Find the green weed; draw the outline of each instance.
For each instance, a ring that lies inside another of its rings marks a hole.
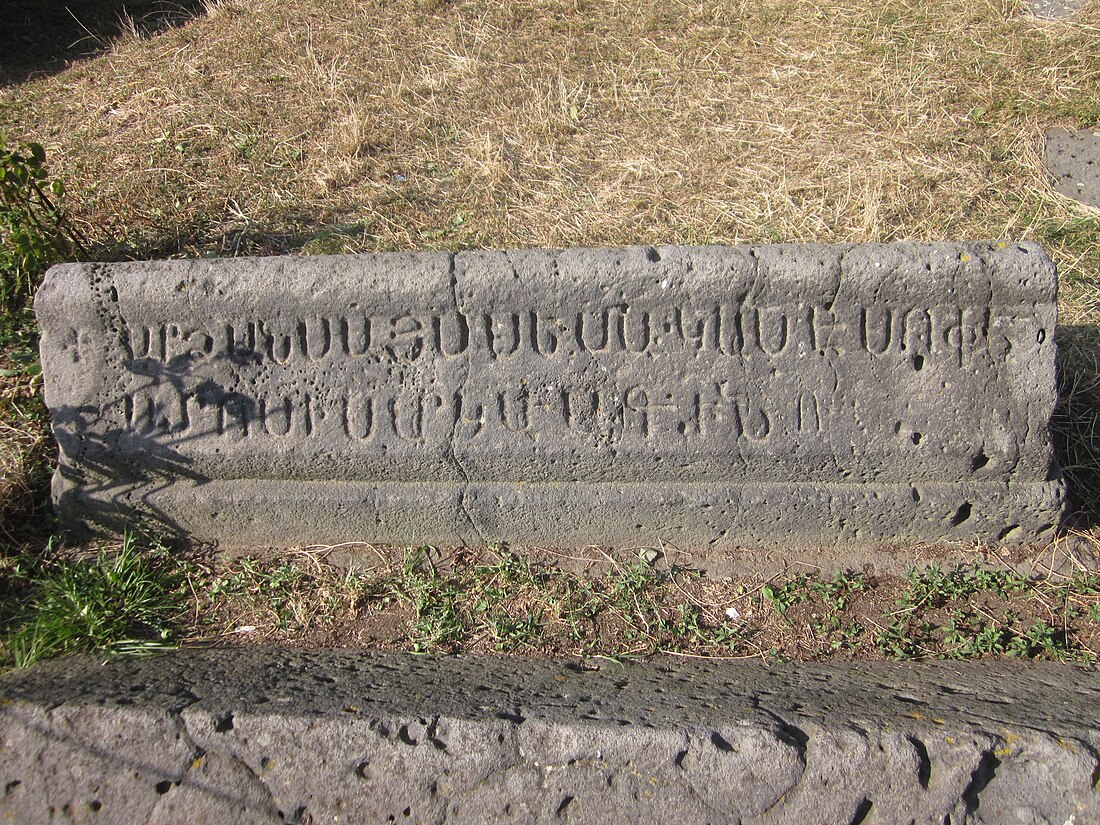
[[[415,550],[406,552],[402,570],[403,576],[392,583],[392,595],[408,604],[414,612],[414,621],[410,631],[413,652],[426,652],[434,648],[459,640],[467,630],[458,606],[466,597],[453,578],[440,576],[430,562],[429,547],[421,547]]]
[[[902,619],[897,619],[877,633],[874,640],[875,650],[885,657],[896,660],[909,660],[919,658],[920,654],[920,647],[916,640],[909,630],[906,622]]]
[[[804,574],[799,574],[783,584],[765,584],[760,591],[762,598],[771,605],[781,617],[785,617],[788,610],[795,604],[807,598],[810,592],[808,586],[809,577]]]
[[[84,651],[100,651],[106,654],[143,655],[174,647],[176,620],[184,605],[182,567],[173,560],[163,543],[130,531],[117,551],[101,550],[90,559],[54,559],[42,565],[32,580],[28,609],[15,621],[16,627],[4,642],[16,667],[25,667],[43,658]]]
[[[1010,571],[987,569],[975,569],[959,567],[949,571],[942,570],[937,566],[933,565],[922,569],[910,568],[906,573],[909,589],[900,602],[905,607],[940,607],[949,602],[969,598],[981,592],[989,592],[1002,598],[1010,593],[1023,592],[1029,585],[1027,579]]]
[[[85,251],[83,236],[67,219],[61,205],[65,190],[60,180],[50,178],[46,169],[44,148],[37,143],[9,144],[5,136],[0,132],[0,302],[6,309],[17,309],[31,297],[41,276],[49,265]]]

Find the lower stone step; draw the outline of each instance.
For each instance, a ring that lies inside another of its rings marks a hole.
[[[1085,669],[1050,664],[972,663],[826,665],[666,659],[642,662],[388,655],[325,650],[183,650],[152,659],[109,661],[86,657],[57,661],[0,678],[0,817],[5,822],[231,823],[412,822],[672,822],[839,823],[1100,822],[1100,679]]]

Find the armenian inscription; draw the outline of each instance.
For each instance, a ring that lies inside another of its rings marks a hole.
[[[1053,404],[1054,272],[1042,250],[1032,244],[710,247],[404,254],[61,266],[51,271],[37,301],[49,403],[61,452],[54,492],[62,519],[73,528],[112,529],[137,516],[199,539],[241,544],[335,541],[416,542],[671,543],[714,546],[967,537],[1009,542],[1038,540],[1058,522],[1063,490],[1051,456],[1048,422]]]

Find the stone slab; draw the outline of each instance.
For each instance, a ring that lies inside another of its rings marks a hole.
[[[1040,19],[1051,20],[1063,20],[1071,17],[1087,4],[1087,0],[1029,0],[1029,8],[1032,14]]]
[[[398,544],[668,545],[689,548],[956,540],[1019,543],[1047,539],[1062,513],[1063,489],[1052,456],[1048,424],[1054,401],[1055,272],[1049,258],[1033,244],[943,243],[534,250],[65,265],[51,269],[37,298],[47,396],[61,455],[53,491],[62,523],[75,530],[118,529],[135,517],[192,538],[234,546],[361,541]]]
[[[1100,208],[1100,129],[1088,129],[1074,131],[1057,127],[1046,132],[1044,163],[1059,193],[1092,206]]]
[[[382,655],[348,651],[228,650],[185,651],[149,660],[72,659],[0,678],[0,817],[9,822],[176,823],[473,822],[926,823],[1083,823],[1100,821],[1100,680],[1095,673],[1067,666],[1011,663],[842,664],[653,661],[618,664],[606,661]]]

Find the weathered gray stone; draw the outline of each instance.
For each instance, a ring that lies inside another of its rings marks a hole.
[[[0,678],[0,819],[17,822],[483,822],[936,823],[1083,823],[1100,821],[1100,683],[1095,673],[1067,666],[947,662],[933,665],[676,662],[631,663],[385,655],[349,651],[223,650],[181,652],[150,660],[73,659]]]
[[[53,491],[66,526],[117,528],[133,516],[200,539],[240,546],[304,542],[604,544],[698,547],[984,539],[1014,543],[1044,539],[1059,519],[1064,492],[1052,459],[1048,422],[1054,402],[1055,273],[1048,257],[1034,244],[937,244],[766,246],[445,253],[68,265],[52,268],[37,299],[48,401],[62,455]]]
[[[1058,20],[1071,17],[1086,5],[1087,0],[1029,0],[1029,7],[1033,15],[1039,18],[1049,20]]]
[[[1053,179],[1055,187],[1061,194],[1095,207],[1100,207],[1100,130],[1092,129],[1073,131],[1062,128],[1048,130],[1045,140],[1045,166]]]

